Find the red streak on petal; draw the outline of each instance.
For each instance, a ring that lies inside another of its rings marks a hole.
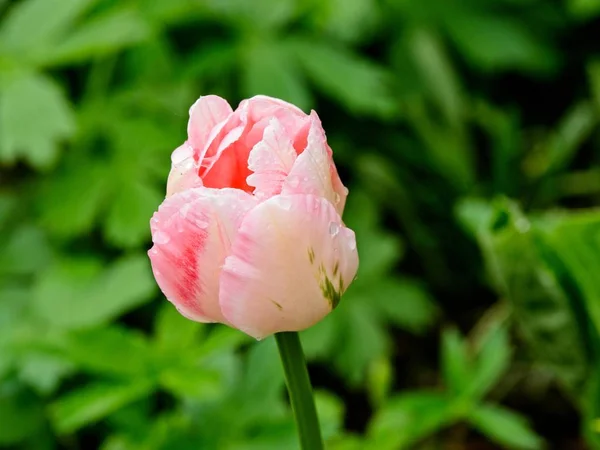
[[[203,287],[199,282],[199,269],[198,264],[199,256],[203,253],[208,234],[206,229],[197,229],[194,233],[189,235],[189,241],[183,250],[179,258],[174,261],[176,271],[180,273],[181,277],[179,282],[176,286],[177,292],[177,296],[186,307],[192,308],[203,314],[198,301],[203,291]]]

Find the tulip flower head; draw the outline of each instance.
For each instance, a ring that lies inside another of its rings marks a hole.
[[[185,317],[200,322],[220,322],[236,328],[258,339],[280,331],[298,331],[314,325],[335,308],[357,271],[358,257],[354,232],[343,225],[341,218],[348,192],[340,180],[320,121],[314,110],[309,116],[293,105],[277,99],[261,96],[242,101],[235,112],[225,100],[217,96],[202,96],[190,109],[187,141],[172,153],[172,166],[167,185],[167,196],[151,220],[151,230],[154,244],[149,253],[154,275],[163,293]]]

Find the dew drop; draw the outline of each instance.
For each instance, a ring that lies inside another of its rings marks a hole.
[[[292,202],[290,198],[286,197],[282,197],[279,199],[279,203],[282,209],[289,211],[291,208]]]
[[[185,203],[181,208],[179,212],[181,217],[185,219],[191,207],[191,204],[189,203]]]
[[[336,192],[334,192],[334,201],[336,205],[340,203],[341,198],[339,194]]]
[[[196,226],[202,229],[206,229],[209,225],[209,222],[205,220],[201,219],[196,219],[194,222]]]
[[[296,176],[292,177],[291,176],[288,180],[289,186],[292,188],[296,188],[298,187],[300,183],[300,179]]]
[[[170,236],[166,233],[162,231],[156,231],[153,236],[153,242],[158,245],[163,245],[167,244],[170,240]]]
[[[340,227],[338,223],[332,221],[332,222],[329,223],[329,232],[332,237],[334,237],[339,233],[340,229]]]
[[[356,249],[356,242],[354,239],[348,242],[348,246],[350,250],[355,251]]]

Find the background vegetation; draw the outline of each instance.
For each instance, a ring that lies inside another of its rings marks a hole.
[[[329,450],[600,448],[600,210],[599,122],[600,100],[600,0],[0,0],[0,447],[29,449],[176,450],[281,450],[298,448],[273,339],[257,343],[223,326],[205,326],[186,321],[160,296],[148,266],[149,218],[163,198],[170,152],[184,140],[188,106],[201,94],[216,93],[235,103],[258,93],[277,96],[320,113],[342,175],[351,192],[345,219],[357,232],[361,259],[360,275],[333,315],[303,335]]]

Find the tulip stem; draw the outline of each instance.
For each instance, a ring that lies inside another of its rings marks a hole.
[[[282,332],[275,335],[284,370],[290,401],[297,426],[302,450],[323,450],[323,444],[309,376],[298,332]]]

